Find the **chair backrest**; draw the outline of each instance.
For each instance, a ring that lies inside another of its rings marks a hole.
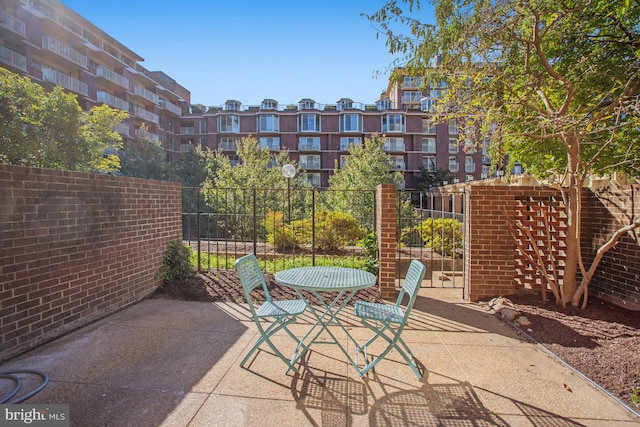
[[[409,267],[402,286],[396,301],[396,306],[400,306],[405,294],[409,297],[406,307],[406,314],[408,315],[414,303],[418,293],[418,291],[424,278],[426,272],[426,268],[424,264],[417,260],[412,260]]]
[[[269,292],[257,259],[252,253],[236,260],[235,267],[242,285],[245,296],[253,313],[253,301],[251,296],[251,292],[258,287],[262,286],[267,301],[272,301]]]

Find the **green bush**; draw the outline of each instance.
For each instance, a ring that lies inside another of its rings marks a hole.
[[[364,249],[365,259],[363,269],[375,275],[378,275],[379,270],[378,244],[376,234],[372,232],[365,235],[359,245],[361,245]]]
[[[353,216],[345,213],[332,211],[321,211],[316,214],[315,219],[315,247],[320,250],[327,251],[334,251],[344,247],[351,243],[359,242],[364,235],[364,231]],[[291,226],[296,230],[300,230],[298,234],[303,240],[301,241],[306,244],[312,244],[312,232],[313,226],[311,217],[292,222]]]
[[[406,227],[401,230],[400,241],[401,247],[420,247],[424,246],[424,241],[422,237],[418,228],[419,227]]]
[[[167,250],[164,254],[162,260],[162,265],[158,271],[156,277],[162,279],[165,284],[169,284],[176,279],[190,278],[195,276],[196,271],[191,262],[191,248],[177,241],[169,241]]]
[[[283,212],[277,211],[269,211],[265,217],[264,226],[267,232],[267,242],[277,248],[284,249],[298,248],[303,241],[304,237],[295,231],[299,228],[294,223],[286,224],[285,225]]]
[[[462,223],[454,219],[437,219],[429,218],[417,226],[421,237],[424,242],[425,246],[442,255],[449,256],[453,258],[457,258],[457,250],[462,249],[463,241],[463,236]]]

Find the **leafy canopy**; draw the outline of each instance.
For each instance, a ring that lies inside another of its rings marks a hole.
[[[113,172],[119,169],[119,161],[115,156],[104,154],[109,148],[118,148],[123,144],[119,134],[113,131],[114,126],[129,116],[126,112],[110,108],[106,105],[95,106],[85,113],[80,107],[75,95],[64,91],[59,85],[50,92],[46,92],[41,86],[0,67],[0,161],[5,163],[67,170],[97,172]]]

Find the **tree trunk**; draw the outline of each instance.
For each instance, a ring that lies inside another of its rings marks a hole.
[[[566,201],[567,224],[566,247],[566,255],[562,285],[563,306],[572,301],[577,289],[577,274],[579,266],[579,255],[580,235],[578,214],[580,210],[579,203],[578,191],[580,191],[580,183],[577,178],[578,158],[579,154],[578,149],[579,147],[575,140],[573,144],[569,143],[567,152],[568,158],[568,162],[567,166],[568,170],[567,182],[562,184],[567,186],[564,190]]]

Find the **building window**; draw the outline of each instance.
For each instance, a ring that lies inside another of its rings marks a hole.
[[[450,138],[449,141],[448,148],[448,152],[451,153],[458,153],[458,143],[457,139],[454,138]]]
[[[225,137],[221,138],[219,143],[218,148],[224,151],[237,151],[237,139],[235,138],[234,138]]]
[[[405,91],[403,95],[403,103],[420,103],[422,98],[422,93],[418,91]]]
[[[320,119],[319,115],[315,114],[301,114],[299,118],[299,131],[304,132],[320,132]]]
[[[436,171],[436,156],[422,156],[422,167],[427,171],[432,172]]]
[[[278,102],[272,99],[266,99],[262,101],[260,109],[277,109],[278,105]]]
[[[405,166],[404,157],[400,155],[391,155],[393,156],[389,156],[389,158],[391,165],[391,169],[394,170],[404,170]]]
[[[258,132],[279,132],[279,116],[271,114],[262,115],[258,116]]]
[[[465,159],[465,172],[467,173],[471,173],[475,172],[475,166],[473,157],[469,156],[466,156]]]
[[[411,88],[415,89],[419,88],[422,84],[422,78],[420,77],[413,77],[405,76],[403,80],[402,88]]]
[[[321,155],[301,155],[300,158],[299,164],[301,168],[306,170],[313,169],[321,169]]]
[[[227,100],[225,104],[225,110],[230,111],[238,111],[240,108],[241,103],[239,101],[233,100]]]
[[[457,135],[459,132],[459,127],[457,121],[453,120],[449,120],[448,125],[448,131],[450,135]]]
[[[342,169],[346,166],[348,159],[349,155],[341,155],[340,157],[339,168]]]
[[[454,156],[450,156],[449,159],[449,167],[448,167],[450,172],[458,172],[459,167],[458,166],[457,158]]]
[[[466,182],[469,182],[474,180],[474,179],[473,175],[466,175],[465,178]]]
[[[436,153],[436,138],[434,137],[424,137],[426,138],[422,138],[422,147],[421,151],[427,153]]]
[[[227,157],[229,161],[231,166],[235,166],[241,163],[238,155],[227,155]]]
[[[362,132],[362,116],[359,114],[343,114],[340,118],[340,132]]]
[[[280,138],[278,137],[260,137],[259,140],[259,144],[260,148],[264,149],[265,148],[269,149],[271,151],[279,151],[280,149]]]
[[[352,145],[361,144],[362,142],[362,138],[358,137],[341,137],[340,140],[340,151],[347,151],[350,149]]]
[[[219,117],[219,126],[220,132],[227,133],[239,133],[239,116],[235,115],[225,115]]]
[[[207,125],[206,121],[199,121],[199,133],[202,134],[206,134],[207,132]]]
[[[383,147],[383,151],[392,152],[405,152],[405,147],[403,138],[399,137],[386,137]]]
[[[299,109],[304,110],[308,110],[315,109],[315,101],[311,99],[302,99],[299,103],[298,105]]]
[[[391,109],[392,105],[391,100],[388,98],[383,98],[385,99],[381,99],[376,102],[376,106],[377,110],[382,111],[386,110]]]
[[[321,185],[320,174],[318,173],[305,173],[307,174],[303,174],[303,179],[310,185],[318,189]]]
[[[404,132],[405,122],[405,117],[401,114],[387,114],[382,116],[382,133],[389,132]]]
[[[436,110],[437,100],[433,99],[434,98],[426,97],[428,98],[423,98],[421,101],[421,110],[425,112],[429,112],[434,113]]]
[[[337,103],[337,108],[339,111],[353,108],[353,102],[351,99],[345,98],[341,98]]]
[[[320,151],[320,137],[299,137],[299,142],[298,151]]]
[[[422,121],[422,133],[425,134],[436,134],[436,125],[431,118],[423,118]]]

